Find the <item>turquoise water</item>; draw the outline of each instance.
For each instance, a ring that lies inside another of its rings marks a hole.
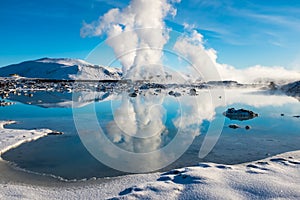
[[[46,98],[42,99],[45,104],[41,105],[33,102],[29,105],[23,100],[11,98],[17,104],[12,106],[0,108],[0,120],[17,120],[17,124],[7,126],[7,128],[18,128],[23,129],[46,128],[64,132],[62,136],[47,136],[36,141],[24,144],[3,154],[2,157],[6,160],[16,163],[19,167],[36,172],[56,175],[68,179],[79,179],[95,177],[107,177],[123,175],[128,173],[110,168],[106,163],[102,163],[96,159],[77,130],[82,125],[75,124],[73,116],[74,112],[79,118],[83,116],[89,120],[95,115],[103,131],[104,136],[116,146],[124,151],[142,154],[155,151],[169,146],[175,138],[183,132],[186,139],[182,139],[176,146],[180,149],[180,143],[191,141],[191,145],[169,165],[159,171],[164,171],[172,168],[196,165],[200,162],[213,162],[223,164],[234,164],[257,160],[277,154],[300,149],[300,119],[292,116],[300,114],[300,104],[297,100],[286,96],[252,92],[235,91],[236,97],[229,96],[226,104],[212,105],[207,100],[205,93],[201,93],[196,97],[186,97],[178,98],[166,96],[162,94],[155,97],[140,97],[132,99],[123,94],[117,95],[105,101],[94,102],[77,107],[75,111],[68,104],[64,106],[60,103],[69,101],[70,97],[57,97],[56,101],[51,100],[51,104],[46,104]],[[221,128],[221,134],[213,148],[206,157],[201,159],[197,156],[206,136],[210,134],[209,127],[213,122],[225,120]],[[259,113],[259,117],[246,121],[233,121],[221,115],[229,107],[244,108]],[[231,129],[227,127],[231,124],[240,125],[240,129]],[[124,158],[111,156],[111,160],[115,159],[122,163]],[[92,132],[95,127],[87,127],[87,132]],[[99,152],[106,155],[110,153],[104,150]],[[246,125],[251,126],[250,130],[244,129]],[[155,162],[163,162],[158,158]],[[198,100],[198,106],[194,106]],[[44,95],[40,92],[39,97]],[[93,140],[92,134],[89,139]],[[135,123],[131,123],[133,118]],[[130,135],[133,131],[135,135]]]

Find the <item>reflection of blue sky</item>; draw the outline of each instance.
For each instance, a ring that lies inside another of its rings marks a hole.
[[[26,118],[30,119],[31,118],[38,118],[57,117],[57,116],[64,117],[68,117],[72,114],[72,110],[69,108],[48,108],[46,109],[41,107],[23,104],[22,103],[18,103],[14,106],[2,107],[0,111],[1,113],[1,119],[7,119],[5,120],[11,119],[22,120],[20,119]]]

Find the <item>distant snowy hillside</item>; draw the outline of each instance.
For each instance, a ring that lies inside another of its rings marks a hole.
[[[8,77],[12,74],[17,74],[20,76],[30,78],[44,78],[48,79],[71,80],[117,80],[121,79],[122,74],[121,69],[101,66],[91,64],[86,62],[82,60],[72,59],[61,59],[43,58],[36,60],[23,62],[19,64],[10,65],[5,67],[0,68],[0,77]]]
[[[282,86],[281,89],[282,90],[288,95],[296,98],[300,101],[300,81],[295,81],[297,82],[290,83]]]

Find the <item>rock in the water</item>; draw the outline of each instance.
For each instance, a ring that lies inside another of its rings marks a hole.
[[[0,100],[0,106],[5,107],[6,106],[10,106],[16,103],[12,102],[8,102],[3,100]]]
[[[236,129],[241,127],[236,124],[232,124],[228,126],[230,127],[228,128]]]
[[[155,89],[156,94],[157,93],[161,93],[161,89]]]
[[[137,93],[133,92],[134,93],[130,93],[129,96],[130,97],[137,97]]]
[[[176,97],[180,97],[182,95],[180,93],[176,92],[175,92],[174,96]]]
[[[236,110],[235,108],[231,108],[229,109],[225,112],[222,114],[232,120],[238,120],[240,121],[252,119],[259,116],[258,115],[258,114],[253,112],[253,111],[242,109]]]
[[[246,126],[245,127],[246,130],[250,130],[252,128],[248,125]]]
[[[177,92],[171,91],[168,93],[170,96],[178,97],[182,95],[181,94]]]
[[[57,131],[53,131],[47,134],[48,135],[62,135],[64,133],[62,132]]]
[[[197,92],[195,88],[191,88],[193,89],[190,89],[190,95],[194,96],[197,95]]]
[[[176,93],[174,91],[170,91],[168,94],[172,96]]]

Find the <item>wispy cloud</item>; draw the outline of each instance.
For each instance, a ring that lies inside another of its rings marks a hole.
[[[283,45],[283,37],[288,37],[292,34],[299,34],[300,30],[300,16],[300,9],[294,7],[288,2],[277,5],[272,2],[267,3],[263,2],[256,2],[245,0],[236,1],[230,0],[231,1],[211,0],[195,0],[193,5],[198,9],[191,8],[187,11],[178,10],[179,14],[178,18],[179,21],[190,13],[193,18],[185,19],[187,22],[195,21],[194,16],[199,16],[199,19],[196,24],[197,28],[215,32],[224,42],[234,45],[249,45],[264,41],[269,41],[270,44],[277,45]],[[269,34],[266,34],[266,32],[272,33],[280,36],[274,37]],[[258,38],[256,34],[262,35]],[[271,36],[271,39],[266,37]]]
[[[300,22],[300,18],[296,18],[289,16],[283,16],[275,14],[274,15],[268,14],[256,13],[252,11],[246,10],[241,10],[237,13],[239,13],[239,15],[244,17],[247,18],[257,21],[258,23],[267,24],[291,30],[298,31],[300,32],[300,25],[299,27]]]
[[[298,71],[292,71],[288,70],[283,67],[279,66],[275,66],[271,67],[267,66],[257,65],[243,69],[238,69],[232,66],[225,64],[218,63],[217,58],[218,57],[217,52],[213,49],[207,49],[203,44],[203,36],[195,30],[191,30],[189,35],[185,35],[179,38],[174,46],[174,50],[179,53],[185,57],[191,62],[196,73],[191,74],[202,74],[202,78],[206,81],[211,80],[233,80],[237,81],[241,83],[248,83],[272,81],[285,81],[287,82],[292,81],[299,80],[300,74]],[[195,79],[199,78],[197,75]]]

